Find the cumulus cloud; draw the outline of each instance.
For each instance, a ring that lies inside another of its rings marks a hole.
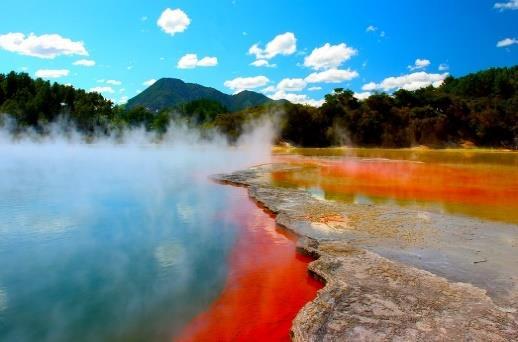
[[[197,54],[186,54],[180,58],[176,66],[180,69],[190,69],[198,67],[212,67],[217,65],[219,60],[215,57],[205,57],[199,60]]]
[[[354,56],[358,53],[356,49],[350,47],[343,43],[336,45],[331,45],[327,42],[325,45],[319,48],[315,48],[310,55],[306,56],[304,62],[304,66],[309,67],[315,70],[330,69],[336,68],[349,59]]]
[[[256,67],[268,67],[272,68],[278,66],[275,64],[270,64],[268,60],[263,59],[259,59],[249,64]]]
[[[271,93],[275,92],[277,88],[274,86],[269,86],[261,90],[261,92],[266,93]]]
[[[507,38],[502,40],[501,40],[497,42],[497,47],[501,48],[504,47],[508,47],[512,45],[518,44],[518,39],[514,38]]]
[[[65,69],[41,69],[36,71],[35,75],[36,77],[45,78],[57,78],[64,77],[69,75],[69,70]]]
[[[372,91],[378,88],[377,84],[375,82],[371,82],[369,83],[368,83],[362,86],[362,90],[365,91]]]
[[[255,44],[249,49],[248,53],[251,55],[255,55],[256,59],[261,60],[268,60],[278,55],[290,55],[296,52],[296,38],[294,34],[295,33],[287,32],[286,33],[277,35],[274,39],[267,43],[264,49],[259,46],[259,44]]]
[[[149,80],[148,80],[144,82],[143,81],[143,85],[148,87],[152,85],[156,82],[156,79],[151,79]]]
[[[358,72],[350,69],[345,70],[335,69],[331,69],[320,72],[315,72],[306,77],[305,80],[308,83],[338,83],[351,80],[359,76]]]
[[[184,32],[191,23],[190,19],[185,12],[180,9],[172,9],[168,8],[163,11],[161,15],[157,21],[157,25],[165,32],[173,36],[177,33]]]
[[[416,59],[414,63],[414,65],[409,65],[408,68],[409,69],[413,71],[414,70],[423,69],[427,67],[431,64],[430,60],[426,59]]]
[[[372,25],[370,25],[366,28],[366,32],[375,32],[379,29],[378,28]]]
[[[363,86],[361,90],[375,90],[377,89],[386,91],[390,91],[394,90],[403,89],[411,91],[415,90],[432,85],[432,86],[437,87],[441,85],[446,77],[448,77],[448,73],[438,74],[427,73],[423,71],[413,73],[395,77],[390,77],[385,79],[380,83],[373,86],[373,82]]]
[[[27,36],[22,33],[8,33],[0,36],[0,48],[7,51],[29,56],[47,59],[52,59],[61,55],[80,55],[87,56],[88,54],[83,42],[79,41],[73,41],[56,34],[46,34],[39,36],[32,33]]]
[[[368,91],[364,91],[366,92],[354,93],[354,97],[358,99],[359,100],[364,100],[371,96],[372,94],[372,93]]]
[[[117,80],[108,80],[104,83],[117,86],[122,84],[122,82]]]
[[[307,95],[303,94],[286,93],[284,90],[279,90],[274,94],[269,97],[275,100],[277,100],[284,99],[297,104],[302,104],[311,106],[316,107],[320,107],[324,102],[324,100],[315,100],[308,97]]]
[[[97,86],[99,87],[94,87],[89,89],[89,92],[106,93],[114,93],[114,91],[112,87],[108,86]]]
[[[82,59],[74,62],[73,65],[80,66],[88,67],[92,67],[96,65],[96,62],[94,60]]]
[[[277,88],[278,90],[289,91],[299,91],[303,90],[306,86],[307,85],[306,81],[303,80],[305,79],[295,78],[291,79],[289,78],[285,78],[278,83]]]
[[[308,90],[311,91],[317,91],[322,90],[322,87],[318,86],[313,86],[315,87],[309,87]]]
[[[498,2],[494,4],[494,8],[502,11],[505,10],[518,10],[518,0],[509,0],[511,1],[503,2]]]
[[[238,77],[232,80],[229,80],[224,83],[225,87],[230,89],[237,93],[238,92],[249,89],[255,89],[264,86],[271,81],[267,77],[263,76],[256,76],[254,77]]]

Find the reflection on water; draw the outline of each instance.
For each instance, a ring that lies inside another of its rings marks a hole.
[[[275,220],[247,199],[247,191],[243,189],[234,189],[240,194],[233,197],[230,208],[232,218],[241,229],[229,260],[229,272],[223,291],[216,301],[204,312],[197,316],[176,339],[182,341],[289,341],[289,330],[293,320],[303,305],[314,298],[318,289],[322,287],[321,283],[311,277],[307,271],[307,264],[312,260],[295,252],[295,236],[275,225]]]
[[[217,298],[227,279],[229,256],[240,228],[228,209],[235,195],[233,188],[211,183],[207,177],[212,173],[241,168],[254,163],[238,151],[223,151],[208,147],[157,148],[77,146],[14,146],[0,146],[0,310],[0,341],[34,341],[167,340],[178,333],[186,323],[209,306]]]
[[[305,156],[328,157],[354,157],[366,159],[379,158],[397,160],[403,160],[427,162],[438,163],[453,163],[486,164],[518,166],[518,157],[516,153],[507,151],[482,149],[428,149],[424,148],[400,149],[360,148],[346,148],[339,147],[335,148],[276,148],[275,153],[279,155],[290,154]]]
[[[421,207],[428,209],[511,223],[518,223],[518,154],[510,152],[465,151],[395,150],[369,149],[296,149],[297,154],[278,154],[276,158],[278,162],[285,162],[303,167],[293,170],[272,172],[272,181],[279,186],[310,188],[314,194],[316,188],[323,192],[323,197],[348,203],[375,204],[388,204]],[[318,152],[327,157],[316,157]]]
[[[7,306],[7,295],[4,289],[0,288],[0,312],[6,310]]]

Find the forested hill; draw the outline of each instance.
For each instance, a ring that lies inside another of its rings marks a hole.
[[[440,87],[428,87],[413,91],[399,90],[391,94],[377,93],[362,101],[355,98],[350,90],[338,89],[325,97],[325,103],[319,108],[293,104],[286,102],[270,102],[251,108],[245,107],[257,105],[247,92],[232,96],[245,109],[231,113],[232,107],[213,98],[201,98],[156,112],[141,106],[130,108],[115,105],[98,94],[38,79],[34,80],[28,74],[12,72],[6,75],[0,73],[0,124],[8,122],[13,133],[22,135],[26,127],[45,135],[47,124],[60,120],[86,135],[99,134],[141,126],[160,135],[167,130],[172,121],[180,121],[194,128],[204,130],[217,129],[233,141],[256,119],[266,116],[276,116],[279,139],[298,146],[327,146],[348,144],[358,146],[405,147],[417,145],[440,147],[470,144],[481,146],[518,149],[518,66],[508,68],[493,68],[458,78],[448,77]]]
[[[152,111],[159,111],[165,109],[174,108],[189,102],[203,99],[217,102],[232,112],[242,110],[246,108],[262,105],[274,101],[262,94],[251,91],[243,91],[234,95],[229,95],[212,88],[193,83],[187,83],[179,79],[171,78],[162,78],[133,98],[128,101],[127,108],[134,108],[140,106],[144,107]]]
[[[448,77],[440,87],[435,88],[431,86],[413,91],[399,90],[392,94],[377,93],[362,101],[357,100],[350,91],[338,89],[332,94],[327,95],[323,106],[319,109],[300,107],[287,111],[282,137],[296,145],[311,146],[324,146],[342,144],[350,144],[361,146],[405,147],[416,145],[424,145],[440,147],[457,145],[467,143],[482,146],[518,148],[518,65],[510,68],[493,68],[458,78]]]

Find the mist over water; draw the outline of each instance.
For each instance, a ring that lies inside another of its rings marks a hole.
[[[196,134],[184,129],[168,132],[162,144],[156,144],[142,131],[127,132],[123,141],[109,138],[99,139],[93,144],[86,144],[76,136],[25,137],[14,142],[8,134],[0,133],[0,340],[12,341],[135,340],[162,340],[171,337],[215,298],[224,284],[228,256],[239,226],[227,211],[234,189],[213,183],[207,178],[211,174],[239,169],[269,160],[271,128],[267,125],[246,135],[236,147],[230,147],[216,137],[210,142],[200,142]]]

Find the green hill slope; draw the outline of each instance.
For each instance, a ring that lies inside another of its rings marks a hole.
[[[229,95],[212,88],[193,83],[186,83],[179,79],[171,78],[162,78],[138,95],[128,101],[127,108],[134,108],[138,106],[142,106],[152,111],[159,111],[163,109],[176,107],[182,104],[202,99],[210,100],[218,102],[223,106],[231,111],[238,111],[274,101],[262,94],[251,91],[243,91],[234,95]]]

